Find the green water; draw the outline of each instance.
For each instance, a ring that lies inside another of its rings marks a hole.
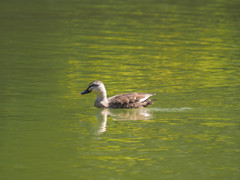
[[[109,0],[63,0],[21,1],[1,1],[0,12],[0,179],[7,180],[57,179],[55,180],[76,179],[108,180],[145,179],[201,180],[205,179],[236,180],[240,178],[239,112],[240,102],[239,90],[240,80],[240,1],[214,0],[205,1],[193,0],[170,1],[164,0],[121,1]],[[103,110],[93,107],[95,96],[91,94],[80,97],[78,93],[86,89],[87,85],[94,80],[104,81],[109,97],[120,93],[135,92],[157,93],[155,104],[146,109],[128,110]]]

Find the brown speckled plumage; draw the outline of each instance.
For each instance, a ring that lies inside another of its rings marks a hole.
[[[97,98],[95,102],[95,106],[101,108],[143,108],[153,103],[153,101],[147,98],[156,94],[140,93],[133,93],[121,94],[108,98],[107,99],[106,90],[104,84],[100,81],[95,81],[91,83],[90,83],[87,89],[83,92],[80,94],[83,95],[92,92],[96,93],[97,94]]]
[[[122,94],[118,95],[108,98],[110,108],[140,108],[145,107],[153,103],[153,101],[147,98],[155,94],[136,93],[130,93],[126,94]],[[142,99],[147,99],[146,100],[142,101],[140,100]]]

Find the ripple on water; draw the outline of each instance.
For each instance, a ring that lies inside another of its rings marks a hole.
[[[183,107],[179,108],[151,108],[152,111],[156,111],[167,112],[179,112],[184,111],[191,110],[194,108],[188,107]]]

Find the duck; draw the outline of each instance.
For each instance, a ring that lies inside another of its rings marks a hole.
[[[100,108],[105,108],[120,109],[124,108],[128,109],[133,108],[142,108],[146,107],[151,104],[153,104],[153,100],[152,100],[148,98],[156,94],[152,93],[129,93],[116,95],[111,97],[107,98],[107,94],[106,89],[102,81],[97,80],[90,83],[85,91],[82,92],[78,95],[84,95],[90,93],[94,93],[98,96],[97,97],[95,101],[95,107]]]

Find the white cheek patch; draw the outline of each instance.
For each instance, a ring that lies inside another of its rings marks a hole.
[[[97,89],[95,88],[91,88],[91,92],[96,93],[97,91]]]
[[[92,91],[92,87],[91,87],[87,89],[90,91]]]
[[[91,86],[87,89],[90,91],[94,91],[96,89],[92,86]]]

